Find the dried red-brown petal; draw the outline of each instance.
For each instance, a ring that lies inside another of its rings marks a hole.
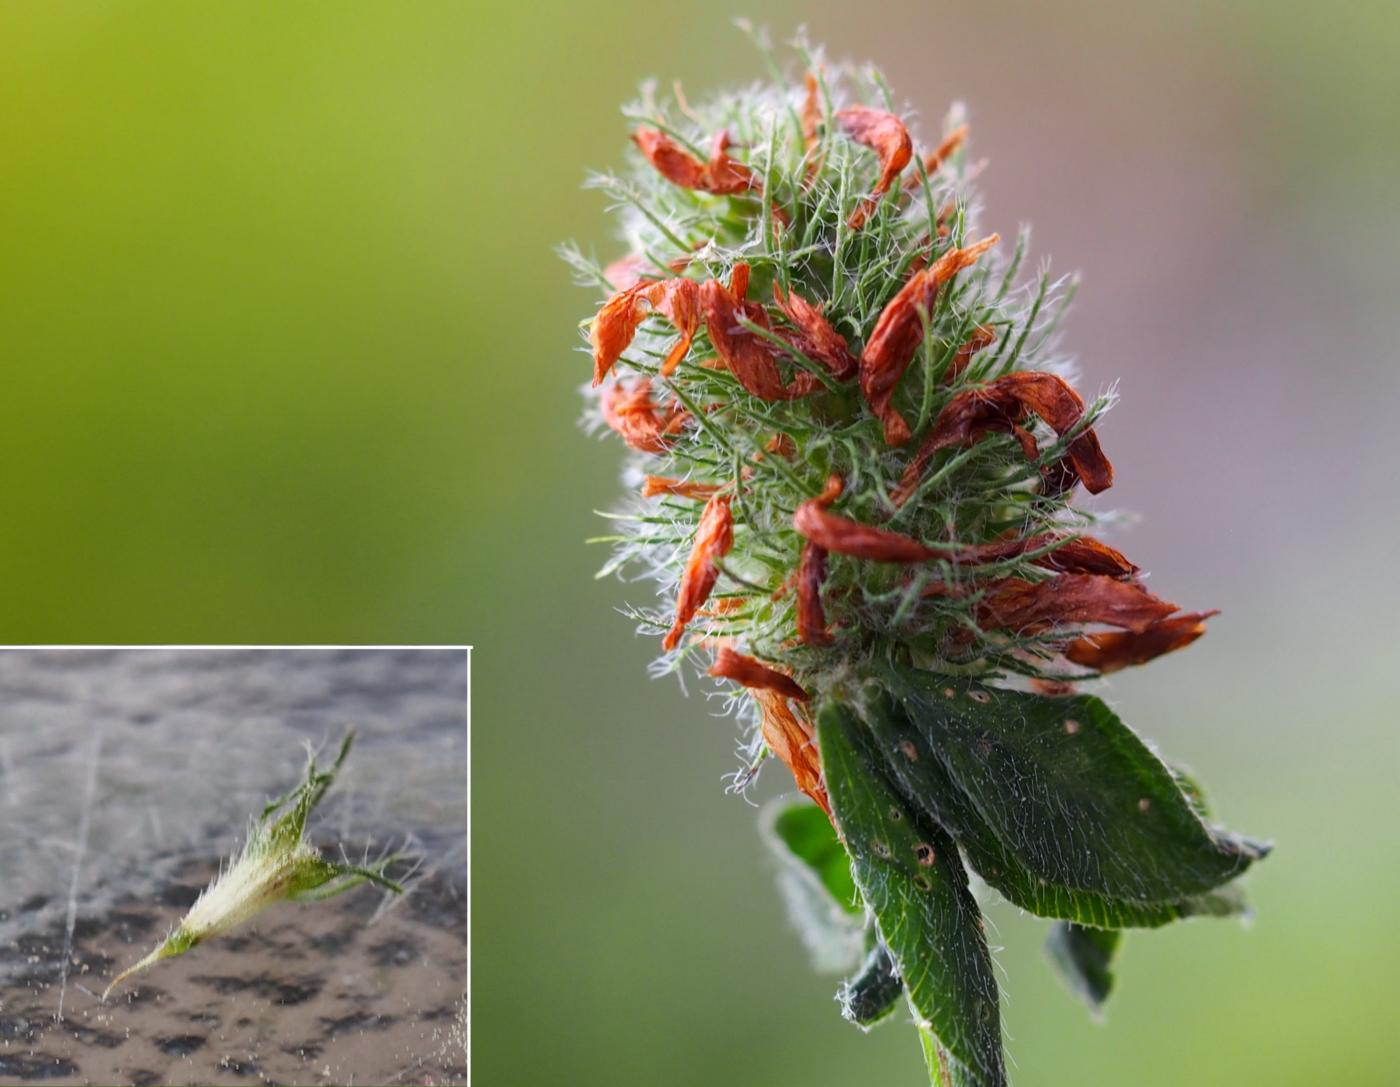
[[[880,158],[881,173],[870,195],[857,208],[849,220],[851,229],[859,229],[912,157],[912,141],[904,124],[897,116],[888,112],[862,106],[854,106],[838,111],[835,118],[848,135],[860,143],[873,149]]]
[[[705,166],[704,177],[707,191],[718,194],[734,194],[753,190],[757,192],[761,187],[756,177],[748,167],[729,156],[727,152],[731,142],[728,131],[720,130],[712,139],[710,158]]]
[[[719,485],[648,475],[646,475],[641,493],[643,498],[647,498],[662,495],[672,495],[700,500],[708,500],[720,489]]]
[[[1177,606],[1161,599],[1136,582],[1127,582],[1105,575],[1081,574],[1063,574],[1040,583],[1011,578],[992,583],[979,607],[979,619],[982,625],[1031,633],[1062,624],[1102,623],[1140,632],[1177,610]]]
[[[1028,460],[1040,455],[1033,437],[1018,422],[1029,414],[1036,414],[1061,435],[1080,423],[1084,408],[1082,399],[1060,376],[1041,372],[1018,371],[958,393],[941,412],[892,495],[898,507],[915,491],[923,469],[932,455],[940,449],[975,444],[991,431],[1009,432],[1018,439]],[[1070,463],[1064,471],[1072,474],[1071,482],[1080,479],[1091,493],[1099,493],[1113,484],[1112,466],[1103,453],[1093,428],[1083,431],[1068,445],[1066,458]],[[1063,479],[1051,479],[1056,494],[1065,489]]]
[[[998,235],[994,234],[966,248],[948,250],[931,265],[914,273],[881,313],[862,353],[860,364],[860,381],[862,392],[871,409],[882,422],[886,443],[893,445],[903,444],[911,437],[908,425],[892,404],[894,391],[924,335],[922,314],[930,313],[939,288],[998,241]]]
[[[1061,436],[1077,425],[1083,417],[1084,406],[1082,398],[1064,380],[1053,374],[1021,371],[1006,375],[1000,379],[1027,411],[1036,413]],[[1096,494],[1111,487],[1113,479],[1112,467],[1103,453],[1096,435],[1090,428],[1076,437],[1068,446],[1066,457],[1088,491]]]
[[[747,263],[738,262],[731,269],[728,291],[737,303],[743,303],[747,295],[750,276],[750,268]]]
[[[688,351],[699,325],[699,285],[690,279],[674,278],[651,285],[642,292],[656,311],[666,317],[682,335],[663,362],[659,371],[662,376],[670,376]]]
[[[713,138],[709,160],[703,163],[669,137],[654,129],[640,128],[633,134],[634,141],[654,168],[674,184],[689,189],[723,195],[730,195],[759,189],[758,182],[748,167],[727,155],[730,140],[727,132],[722,130]]]
[[[796,625],[799,638],[806,644],[817,646],[830,645],[834,640],[827,626],[824,609],[821,598],[821,589],[827,577],[827,550],[808,539],[803,546],[798,572],[796,610]]]
[[[761,710],[761,732],[768,749],[789,768],[799,789],[820,806],[830,817],[831,812],[829,799],[822,779],[819,753],[811,727],[795,714],[785,698],[773,691],[759,689],[751,691]]]
[[[680,430],[689,414],[676,408],[662,414],[651,397],[651,383],[649,379],[640,379],[634,382],[617,382],[605,388],[601,395],[601,411],[608,426],[620,435],[631,448],[648,453],[664,453],[669,447],[671,437]]]
[[[935,149],[923,156],[924,175],[931,176],[937,172],[948,158],[961,146],[968,134],[970,127],[966,124],[962,124],[949,133]],[[906,188],[916,188],[921,181],[916,174],[906,179],[904,184]]]
[[[688,279],[674,278],[660,281],[641,280],[614,295],[604,303],[593,321],[590,334],[595,366],[593,384],[598,386],[631,343],[646,312],[647,305],[668,319],[682,335],[662,365],[661,372],[668,376],[688,350],[699,324],[699,285]]]
[[[696,189],[700,188],[704,164],[669,137],[657,130],[641,127],[633,135],[633,140],[654,168],[672,183],[685,188]]]
[[[1160,620],[1139,631],[1096,632],[1076,638],[1064,651],[1065,657],[1077,664],[1101,673],[1110,673],[1126,667],[1145,663],[1159,656],[1190,644],[1207,631],[1204,621],[1219,613],[1215,610],[1201,613],[1185,613]]]
[[[821,309],[794,292],[784,293],[776,281],[773,287],[776,302],[782,312],[796,329],[784,337],[809,358],[821,364],[839,381],[849,380],[857,371],[859,363],[850,353],[846,339],[837,332],[826,319]]]
[[[746,607],[746,602],[744,598],[737,596],[728,596],[714,599],[696,612],[696,617],[722,617]]]
[[[841,495],[844,489],[844,479],[838,474],[832,473],[828,478],[821,492],[814,501],[823,509],[829,508]]]
[[[752,690],[770,690],[784,697],[804,701],[810,698],[807,692],[789,676],[763,664],[754,658],[741,654],[726,646],[720,646],[708,674],[715,677],[731,679]]]
[[[790,459],[796,455],[797,449],[795,441],[787,434],[779,433],[773,435],[763,447],[763,453],[775,455]],[[760,455],[755,454],[755,459],[760,459]]]
[[[629,253],[606,266],[603,270],[604,279],[617,291],[623,291],[644,280],[655,280],[660,277],[647,269],[652,268],[652,264],[644,255],[637,253]],[[679,275],[685,271],[693,261],[693,257],[687,254],[667,262],[666,266],[672,273]]]
[[[815,146],[818,140],[817,131],[822,119],[821,107],[819,97],[819,83],[814,73],[808,71],[804,78],[805,95],[801,115],[801,124],[804,147],[809,151]]]
[[[913,538],[864,524],[829,512],[823,508],[819,498],[800,503],[793,515],[793,525],[798,533],[827,551],[859,558],[885,562],[909,563],[925,561],[939,554]]]
[[[590,338],[594,361],[594,387],[599,384],[632,341],[645,314],[638,295],[645,285],[639,282],[613,295],[605,302],[593,320],[590,330]]]
[[[729,494],[716,494],[709,499],[700,519],[691,553],[682,577],[677,597],[675,622],[663,639],[663,648],[669,652],[678,644],[686,625],[708,598],[718,577],[717,560],[726,555],[733,545],[732,519]]]
[[[630,253],[607,265],[603,270],[604,279],[617,291],[621,292],[635,286],[644,278],[643,271],[650,266],[646,257],[638,253]]]
[[[1135,574],[1139,569],[1115,549],[1092,537],[1081,536],[1064,541],[1054,550],[1032,560],[1033,564],[1067,573],[1097,574],[1121,578]],[[985,544],[973,545],[943,556],[950,561],[973,565],[993,563],[1016,557],[1042,548],[1054,542],[1056,537],[1049,533],[1026,537],[1011,537]]]
[[[806,372],[795,375],[790,385],[784,386],[778,369],[775,346],[740,323],[741,317],[764,329],[770,328],[767,315],[762,306],[742,300],[742,295],[717,281],[711,280],[701,285],[699,297],[711,343],[724,364],[749,393],[769,401],[791,400],[809,394],[821,385],[818,378]],[[735,265],[731,278],[736,288],[747,286],[748,272],[747,265]]]
[[[995,330],[990,326],[978,326],[968,341],[961,346],[951,362],[942,380],[951,385],[960,378],[975,355],[993,343],[996,338]]]
[[[1069,573],[1096,574],[1120,578],[1130,577],[1139,572],[1139,568],[1117,550],[1092,537],[1080,536],[1062,544],[1054,550],[1034,560],[1036,565]]]

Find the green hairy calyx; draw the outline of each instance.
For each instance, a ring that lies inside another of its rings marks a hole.
[[[592,178],[619,213],[624,250],[604,266],[571,247],[563,253],[602,300],[584,326],[593,373],[585,422],[618,435],[631,450],[624,480],[636,496],[612,515],[610,571],[639,571],[655,579],[661,601],[633,610],[644,632],[661,636],[660,673],[695,665],[742,690],[735,698],[751,727],[741,788],[775,755],[809,798],[769,814],[766,836],[783,859],[784,890],[817,959],[856,970],[839,993],[844,1017],[868,1028],[904,1000],[913,1013],[935,1083],[1004,1084],[998,992],[971,878],[1055,925],[1050,959],[1096,1012],[1108,995],[1121,929],[1244,911],[1236,879],[1268,848],[1212,825],[1199,787],[1156,755],[1080,683],[1184,647],[1201,636],[1213,612],[1185,612],[1146,588],[1134,563],[1092,534],[1097,519],[1073,500],[1111,487],[1114,474],[1095,429],[1111,397],[1082,398],[1056,338],[1074,283],[1042,272],[1025,280],[1026,232],[1010,244],[976,226],[967,123],[956,111],[924,145],[878,75],[830,64],[798,42],[805,73],[702,103],[660,100],[651,89],[626,112],[636,150],[625,173]]]
[[[172,933],[150,953],[115,977],[102,995],[103,1001],[121,982],[163,960],[185,954],[203,942],[226,933],[279,901],[314,901],[333,897],[368,881],[395,894],[403,894],[403,886],[385,876],[385,871],[398,857],[393,855],[363,866],[326,860],[315,846],[304,839],[307,819],[333,783],[352,746],[354,731],[346,734],[331,769],[318,772],[314,753],[309,754],[304,780],[289,792],[268,804],[252,823],[243,849],[237,859],[205,890]]]

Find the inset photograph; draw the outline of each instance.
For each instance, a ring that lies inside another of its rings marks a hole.
[[[453,648],[160,648],[0,650],[0,1082],[140,1084],[446,1084],[467,1082],[469,647]]]

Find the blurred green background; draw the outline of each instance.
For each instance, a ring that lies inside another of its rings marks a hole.
[[[838,56],[878,60],[931,132],[954,96],[970,104],[990,229],[1035,223],[1037,249],[1086,278],[1068,333],[1090,391],[1120,379],[1123,400],[1101,431],[1121,481],[1108,497],[1144,520],[1115,538],[1175,601],[1225,611],[1199,646],[1115,681],[1108,693],[1132,723],[1202,775],[1228,823],[1279,843],[1252,880],[1254,927],[1202,922],[1129,938],[1106,1027],[1093,1026],[1040,960],[1041,922],[995,911],[1016,1084],[1392,1084],[1400,1054],[1400,902],[1397,584],[1396,249],[1400,239],[1400,10],[1392,4],[1069,4],[783,3],[711,4],[6,4],[0,7],[0,485],[3,642],[471,642],[478,646],[474,750],[474,1058],[480,1084],[918,1084],[922,1073],[912,1031],[890,1024],[865,1037],[838,1020],[832,979],[812,975],[786,925],[749,806],[722,793],[735,735],[705,701],[644,677],[650,651],[613,609],[651,589],[591,580],[604,555],[582,544],[616,494],[619,450],[574,428],[588,362],[571,351],[592,296],[574,290],[550,246],[570,236],[617,256],[598,197],[578,189],[585,168],[616,164],[627,134],[615,108],[644,76],[683,80],[689,93],[760,75],[760,62],[728,20],[746,10],[785,37],[802,22]]]

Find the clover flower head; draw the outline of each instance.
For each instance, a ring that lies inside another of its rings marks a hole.
[[[1155,753],[1080,683],[1190,645],[1214,612],[1186,612],[1146,588],[1137,565],[1094,534],[1099,518],[1075,499],[1109,489],[1115,474],[1096,431],[1113,395],[1081,396],[1057,336],[1075,281],[1026,271],[1027,231],[1008,243],[980,225],[968,120],[956,106],[935,132],[919,133],[878,72],[832,63],[800,40],[801,74],[772,81],[698,102],[648,89],[626,112],[634,146],[625,171],[591,178],[619,215],[622,248],[605,266],[569,246],[562,253],[601,296],[579,347],[592,358],[584,421],[630,448],[608,571],[654,579],[661,603],[632,610],[643,631],[660,639],[659,675],[695,666],[727,685],[750,725],[740,790],[771,754],[812,802],[786,803],[764,825],[791,878],[783,884],[796,918],[823,961],[863,946],[869,955],[838,994],[845,1017],[866,1028],[907,998],[934,1084],[1005,1085],[996,979],[970,871],[1022,910],[1053,919],[1051,961],[1096,1009],[1107,994],[1121,929],[1245,911],[1235,880],[1270,848],[1212,824],[1199,787]]]
[[[586,420],[621,437],[631,451],[627,476],[641,487],[618,514],[612,570],[641,570],[657,580],[664,603],[635,612],[643,627],[662,636],[662,670],[709,660],[722,646],[793,679],[785,696],[797,705],[849,663],[904,654],[984,675],[1013,673],[1058,686],[1146,661],[1200,637],[1210,613],[1183,613],[1145,588],[1130,560],[1090,534],[1097,517],[1073,503],[1077,490],[1101,493],[1114,479],[1094,428],[1113,397],[1082,398],[1056,338],[1075,281],[1042,270],[1026,279],[1027,230],[1009,245],[978,227],[969,123],[956,106],[930,138],[918,137],[877,73],[829,63],[799,42],[807,73],[800,82],[748,88],[693,105],[680,90],[666,100],[650,88],[627,110],[635,150],[626,172],[591,178],[619,212],[625,251],[606,267],[566,250],[582,279],[602,289],[605,298],[586,328],[594,368]],[[767,748],[780,728],[761,698],[754,699]]]

